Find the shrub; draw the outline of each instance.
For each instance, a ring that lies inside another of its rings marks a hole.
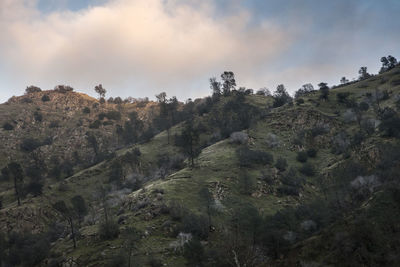
[[[298,196],[300,192],[299,188],[293,187],[295,186],[286,185],[282,185],[277,188],[277,190],[279,195],[285,195]]]
[[[54,92],[55,91],[62,93],[72,92],[73,90],[74,89],[70,86],[66,85],[58,85],[54,88]]]
[[[307,150],[307,153],[308,157],[315,158],[317,154],[317,150],[315,148],[311,148]]]
[[[204,249],[199,240],[195,238],[192,238],[189,242],[185,243],[184,248],[184,256],[187,260],[190,266],[203,266],[201,265],[200,265],[204,258]]]
[[[31,98],[25,97],[26,98],[22,98],[21,101],[23,103],[33,103],[33,100]]]
[[[359,109],[363,111],[367,111],[369,108],[369,104],[365,102],[361,102],[359,105]]]
[[[26,138],[28,139],[24,139],[20,145],[20,147],[23,151],[28,152],[30,152],[41,146],[41,142],[33,138]]]
[[[236,154],[238,155],[239,163],[241,166],[245,167],[249,167],[254,164],[271,164],[273,161],[273,155],[267,152],[265,152],[257,150],[255,151],[251,150],[247,147],[244,147],[237,149]]]
[[[90,108],[88,107],[84,107],[83,112],[83,113],[88,114],[91,112]]]
[[[266,141],[267,145],[271,148],[279,147],[280,143],[280,141],[277,135],[276,135],[272,133],[268,133],[266,137]]]
[[[29,94],[30,93],[40,92],[42,91],[39,87],[31,85],[32,86],[27,87],[25,91],[25,93]]]
[[[341,103],[345,103],[347,102],[347,98],[351,95],[350,94],[349,92],[341,92],[337,94],[336,97],[338,102]]]
[[[306,162],[308,157],[307,152],[303,151],[299,151],[297,154],[297,158],[296,156],[297,161],[302,162],[302,163]]]
[[[329,125],[325,124],[320,124],[316,125],[310,130],[311,134],[314,137],[318,137],[316,136],[322,135],[328,132],[329,132]]]
[[[34,117],[35,121],[40,122],[42,121],[43,117],[43,116],[39,111],[35,111],[34,113]]]
[[[190,233],[197,237],[201,239],[205,239],[207,238],[209,233],[209,229],[208,218],[205,216],[200,215],[196,215],[192,213],[187,213],[184,217],[182,221],[182,228],[183,232],[188,233]]]
[[[247,134],[242,132],[235,132],[231,134],[230,139],[230,143],[239,144],[247,144],[249,138]]]
[[[14,126],[8,122],[5,122],[2,127],[3,127],[4,130],[10,131],[14,129]]]
[[[106,113],[106,117],[110,120],[120,120],[121,118],[121,113],[118,111],[112,110],[114,111],[110,111]]]
[[[43,95],[41,99],[43,102],[47,102],[50,101],[50,97],[47,95]]]
[[[99,237],[103,240],[109,240],[114,239],[118,237],[120,230],[119,231],[119,226],[116,221],[110,220],[106,222],[102,222],[99,226],[99,230],[98,233]]]
[[[296,98],[296,104],[299,105],[304,104],[304,102],[305,102],[303,98]]]
[[[49,124],[49,128],[56,128],[60,127],[59,122],[60,121],[55,120],[57,121],[51,121],[50,126]]]
[[[89,127],[89,128],[93,129],[97,129],[101,126],[101,122],[98,120],[96,120],[90,124]]]
[[[304,163],[302,167],[299,170],[301,173],[307,176],[314,176],[315,172],[314,167],[313,168],[312,164],[308,163]]]
[[[288,165],[286,159],[281,157],[279,157],[276,162],[275,165],[276,168],[280,171],[285,171]]]
[[[239,177],[239,184],[240,192],[245,195],[249,195],[253,192],[255,185],[254,180],[249,175],[245,174],[241,174]]]
[[[43,185],[43,183],[39,181],[32,181],[27,185],[26,190],[26,192],[31,194],[36,197],[42,195]]]

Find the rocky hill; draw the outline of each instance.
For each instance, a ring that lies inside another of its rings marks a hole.
[[[45,91],[12,98],[1,106],[0,123],[12,125],[1,131],[1,148],[3,167],[11,161],[34,161],[37,156],[49,167],[41,175],[48,177],[40,194],[26,193],[18,206],[14,193],[11,174],[1,182],[3,203],[0,215],[1,243],[4,249],[3,262],[25,265],[62,266],[225,266],[397,266],[400,262],[399,226],[400,122],[400,66],[391,70],[331,89],[326,97],[321,90],[307,92],[291,100],[279,101],[285,94],[270,96],[240,90],[187,103],[174,113],[161,101],[140,106],[136,104],[103,104],[83,94]],[[129,143],[119,142],[115,127],[128,120],[130,111],[135,111],[148,128],[165,130],[160,132],[154,131],[154,136]],[[50,174],[52,156],[73,159],[76,150],[79,158],[71,174],[54,179]],[[87,138],[88,132],[95,133],[101,151],[115,151],[102,160],[93,161],[94,150]],[[29,151],[20,146],[26,138],[39,139],[42,145]],[[30,246],[35,246],[40,253],[14,259],[11,253],[20,253]],[[121,118],[114,117],[99,119],[99,114],[119,110]],[[13,234],[21,243],[12,243]],[[48,95],[50,100],[42,102],[43,95]],[[93,122],[101,121],[99,126],[93,128]],[[59,122],[57,127],[49,127],[55,121]],[[22,164],[26,171],[31,164]],[[86,106],[91,112],[83,112]]]

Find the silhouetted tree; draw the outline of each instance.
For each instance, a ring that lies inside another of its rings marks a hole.
[[[27,87],[25,91],[26,94],[34,93],[36,92],[40,92],[42,91],[41,88],[40,88],[36,86],[30,85],[32,86]]]
[[[307,84],[302,85],[302,87],[296,91],[295,96],[295,98],[297,98],[308,94],[314,91],[314,88],[312,84],[311,83],[307,83]]]
[[[360,77],[359,75],[359,80],[363,80],[369,78],[371,75],[368,73],[367,68],[368,67],[363,66],[365,67],[361,67],[358,73],[359,73]]]
[[[193,168],[194,164],[194,159],[196,156],[198,152],[197,146],[199,141],[199,132],[194,127],[192,123],[192,121],[187,121],[182,132],[181,138],[181,142],[180,144],[186,154],[189,156],[190,164]]]
[[[350,81],[345,77],[344,76],[340,79],[340,83],[343,85],[348,83]]]
[[[95,92],[99,94],[99,99],[102,98],[104,98],[106,93],[106,90],[107,89],[103,88],[102,84],[98,84],[100,85],[95,86]]]
[[[292,99],[288,93],[286,89],[283,84],[281,84],[277,86],[276,90],[273,95],[274,100],[273,105],[274,108],[279,107],[291,101]]]
[[[71,237],[73,241],[73,246],[75,250],[76,247],[76,237],[74,221],[75,215],[72,209],[68,207],[67,207],[66,203],[62,200],[58,201],[53,204],[53,209],[57,211],[68,223],[70,228],[71,233]]]
[[[210,83],[210,87],[212,91],[212,96],[216,98],[221,95],[221,83],[217,81],[215,77],[213,77],[209,79]]]
[[[318,84],[320,92],[320,98],[326,100],[328,100],[329,94],[329,86],[328,88],[327,83],[322,82]]]
[[[230,94],[231,90],[235,89],[236,84],[235,77],[234,73],[231,71],[226,71],[220,75],[223,82],[223,86],[222,84],[223,89],[223,93],[225,96]]]

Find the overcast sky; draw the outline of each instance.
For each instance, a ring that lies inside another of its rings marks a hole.
[[[13,95],[22,95],[27,85],[36,85],[44,89],[51,89],[58,84],[69,84],[77,90],[95,96],[93,87],[101,82],[108,92],[107,96],[153,97],[157,92],[166,91],[169,96],[175,95],[182,100],[210,95],[208,79],[213,76],[219,77],[221,72],[229,69],[235,73],[238,85],[257,90],[263,86],[273,90],[282,82],[292,93],[305,83],[327,82],[331,85],[339,83],[341,77],[356,78],[359,67],[367,65],[369,72],[376,73],[380,66],[379,57],[390,55],[400,58],[400,19],[400,1],[396,0],[242,0],[36,0],[0,0],[0,102],[4,102]]]

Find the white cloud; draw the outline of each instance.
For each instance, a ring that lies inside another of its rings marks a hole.
[[[13,86],[25,86],[31,84],[38,84],[46,89],[60,83],[66,83],[90,93],[96,83],[103,83],[114,95],[151,96],[164,89],[169,93],[184,97],[195,97],[208,93],[208,88],[203,87],[201,92],[188,92],[187,89],[197,90],[198,81],[228,69],[237,72],[246,80],[257,80],[261,66],[281,53],[291,41],[287,32],[268,21],[252,26],[251,15],[244,11],[221,17],[216,16],[215,7],[210,0],[195,5],[184,4],[180,1],[144,0],[115,0],[101,6],[93,7],[75,12],[67,11],[59,11],[47,14],[40,13],[36,8],[36,0],[2,0],[0,4],[0,51],[1,63],[9,75],[8,79]]]

